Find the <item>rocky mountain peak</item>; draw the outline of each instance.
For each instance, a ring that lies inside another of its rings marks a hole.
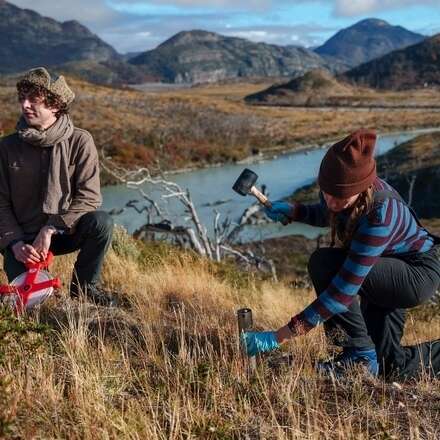
[[[325,57],[331,57],[339,60],[351,67],[361,64],[382,56],[390,52],[418,43],[423,40],[425,36],[410,31],[400,26],[394,26],[383,20],[372,18],[368,18],[338,32],[323,45],[315,49],[315,52]]]
[[[226,36],[202,30],[180,32],[159,46],[155,49],[145,52],[129,60],[130,63],[141,68],[144,72],[165,82],[180,83],[203,83],[248,77],[275,77],[286,76],[293,77],[303,74],[313,68],[327,67],[327,63],[315,53],[304,48],[299,48],[271,45],[264,43],[257,43],[241,38]]]
[[[361,28],[359,27],[392,27],[392,25],[386,21],[381,19],[373,18],[368,18],[360,21],[353,25],[354,26]]]
[[[224,38],[220,35],[213,32],[206,31],[202,30],[192,30],[190,31],[182,31],[178,33],[160,45],[159,47],[173,46],[186,45],[194,43],[202,43],[217,42]]]
[[[66,21],[61,24],[62,27],[65,32],[76,33],[80,34],[81,32],[84,36],[89,35],[94,35],[90,30],[79,22],[75,20],[69,20],[71,21]]]
[[[86,27],[74,20],[61,23],[51,18],[45,17],[32,10],[23,9],[2,0],[0,4],[0,58],[9,62],[0,64],[0,73],[12,73],[22,71],[40,65],[51,67],[73,62],[86,60],[99,62],[120,59],[115,49],[95,35]]]

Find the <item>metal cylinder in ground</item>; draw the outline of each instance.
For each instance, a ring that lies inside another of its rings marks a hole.
[[[241,336],[243,332],[251,331],[253,327],[253,323],[252,310],[249,308],[242,308],[237,311],[237,319],[239,332],[240,342],[241,340]],[[247,357],[246,349],[247,348],[240,343],[241,349],[243,353],[247,358],[249,363],[248,364],[251,371],[255,369],[256,365],[256,360],[254,356]]]

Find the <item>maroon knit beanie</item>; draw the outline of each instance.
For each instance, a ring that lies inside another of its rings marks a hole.
[[[335,197],[342,198],[347,198],[362,192],[368,188],[373,183],[376,178],[376,162],[373,155],[376,139],[376,135],[374,131],[365,129],[360,129],[330,147],[323,159],[320,166],[318,181],[321,190]]]

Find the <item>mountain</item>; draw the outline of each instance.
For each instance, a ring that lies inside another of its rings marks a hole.
[[[0,58],[9,62],[1,62],[0,67],[0,73],[12,73],[40,65],[51,66],[78,60],[84,60],[103,61],[118,57],[117,51],[104,42],[77,21],[68,21],[60,23],[50,18],[44,17],[31,10],[21,9],[3,0],[0,0]]]
[[[135,52],[128,52],[121,55],[124,60],[127,61],[143,53],[143,51],[137,51]]]
[[[353,90],[351,86],[337,81],[329,72],[318,69],[309,72],[286,83],[272,86],[264,90],[245,97],[245,102],[251,104],[275,105],[280,106],[284,105],[301,106],[306,106],[329,105],[329,101],[335,101],[339,98],[344,98],[353,94]]]
[[[363,20],[345,29],[340,30],[323,45],[315,49],[315,52],[326,58],[331,62],[332,58],[336,58],[350,67],[353,67],[384,55],[395,50],[403,48],[420,42],[427,37],[420,34],[412,32],[400,26],[395,26],[391,25],[385,21],[372,18]]]
[[[339,77],[354,83],[381,89],[392,89],[396,90],[432,86],[440,86],[440,34],[436,35],[418,44],[396,51],[355,68]]]
[[[284,47],[262,43],[256,43],[240,38],[223,36],[215,33],[199,30],[180,32],[154,49],[143,53],[129,60],[131,64],[141,67],[145,72],[166,82],[179,83],[192,83],[213,82],[225,79],[248,77],[265,77],[296,76],[318,67],[327,67],[327,63],[318,55],[304,48],[294,47]]]
[[[76,77],[93,83],[105,85],[140,84],[147,82],[156,82],[158,79],[147,74],[137,67],[119,59],[112,58],[108,60],[100,61],[91,60],[75,61],[56,66],[52,69],[58,73]]]
[[[54,71],[75,75],[83,79],[103,84],[110,84],[144,82],[152,79],[134,66],[126,63],[113,47],[106,43],[77,21],[68,21],[61,23],[51,18],[44,17],[32,10],[22,9],[3,0],[0,0],[0,59],[8,61],[0,63],[0,74],[13,74],[41,65],[49,67]]]

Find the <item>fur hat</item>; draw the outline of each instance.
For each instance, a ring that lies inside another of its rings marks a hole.
[[[45,88],[48,91],[60,98],[61,101],[67,105],[70,105],[73,101],[75,97],[74,93],[67,84],[64,77],[62,76],[52,79],[48,71],[43,67],[39,67],[30,70],[24,74],[17,83],[17,88],[21,82],[26,82],[38,86]]]
[[[330,147],[323,159],[321,163],[318,179],[318,183],[322,191],[339,198],[346,198],[355,195],[364,191],[373,183],[376,178],[376,162],[374,158],[374,151],[376,140],[376,134],[373,130],[360,129]]]

